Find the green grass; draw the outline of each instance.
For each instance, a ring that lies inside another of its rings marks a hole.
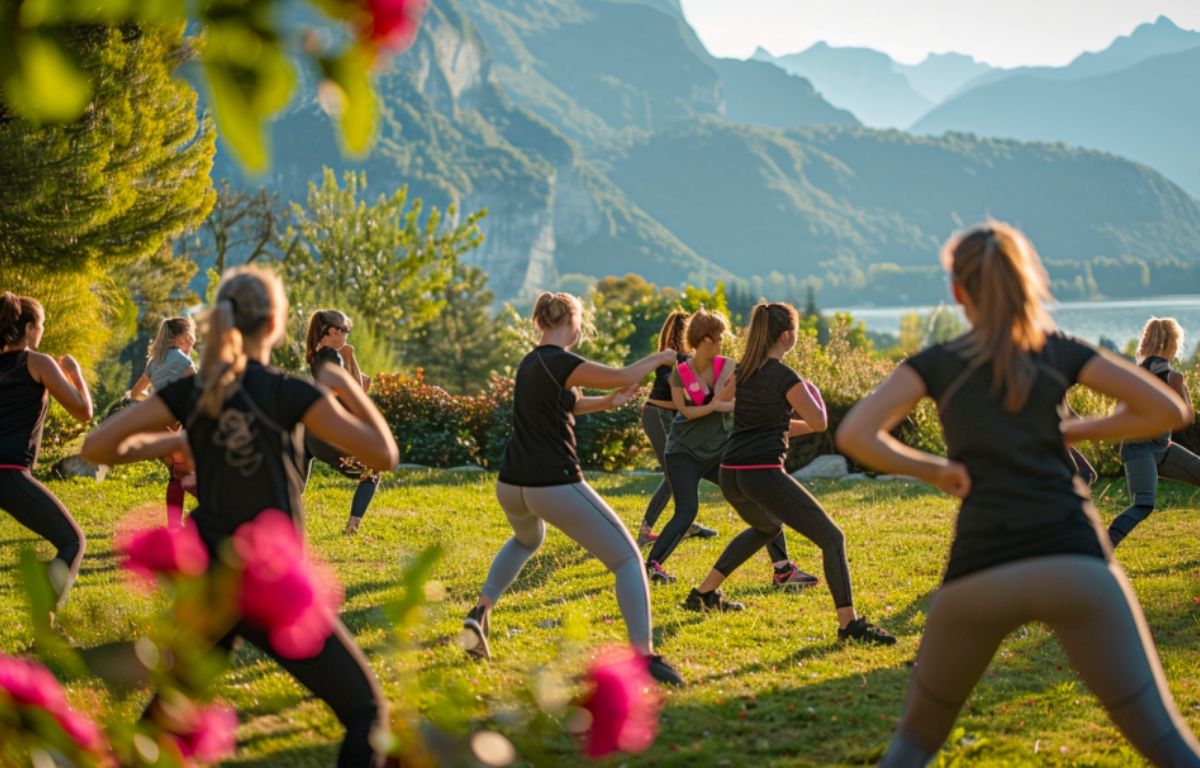
[[[893,649],[838,646],[832,601],[824,586],[794,595],[772,590],[765,553],[749,562],[727,582],[727,593],[749,605],[743,614],[700,616],[679,608],[687,590],[704,576],[729,538],[743,526],[712,486],[703,486],[700,520],[722,532],[715,540],[685,542],[667,565],[679,583],[653,589],[655,631],[660,651],[678,667],[690,685],[668,694],[659,741],[645,754],[605,764],[639,766],[864,764],[876,760],[899,716],[930,593],[938,585],[956,509],[952,501],[914,483],[814,483],[813,490],[846,533],[858,608],[901,638]],[[318,475],[307,497],[309,541],[336,569],[347,590],[342,616],[367,651],[389,696],[446,722],[488,718],[523,704],[530,677],[543,665],[574,673],[590,650],[625,638],[611,578],[600,564],[555,530],[493,615],[493,664],[468,664],[456,644],[460,618],[478,594],[492,557],[510,532],[493,494],[494,475],[419,474],[389,476],[357,538],[340,535],[353,487],[338,477]],[[958,720],[964,733],[947,745],[947,761],[965,757],[971,764],[1128,765],[1140,762],[1069,668],[1057,643],[1043,627],[1033,626],[1006,641]],[[1159,509],[1122,547],[1119,554],[1147,613],[1178,706],[1194,729],[1200,729],[1200,659],[1195,640],[1200,623],[1199,491],[1166,482]],[[149,465],[103,483],[57,482],[49,484],[81,523],[90,541],[82,572],[59,624],[80,647],[129,637],[140,630],[155,609],[154,598],[128,591],[112,553],[112,530],[132,510],[142,510],[158,522],[163,476]],[[322,766],[331,764],[341,730],[329,711],[254,649],[243,648],[218,689],[240,712],[238,766]],[[403,560],[436,541],[448,551],[433,572],[446,596],[433,606],[413,649],[397,650],[379,606],[395,594]],[[9,653],[30,653],[30,629],[15,569],[19,549],[33,537],[0,514],[0,644]],[[658,477],[614,475],[591,480],[630,527],[638,521]],[[553,765],[577,760],[571,738],[560,731],[524,737],[500,717],[490,720],[511,736],[521,752]],[[135,718],[147,693],[115,699],[98,684],[71,686],[73,703],[108,720]],[[1106,521],[1125,505],[1123,482],[1102,480],[1095,495]],[[804,570],[821,573],[818,549],[789,534],[792,555]],[[582,650],[559,651],[570,626],[584,636]],[[447,713],[449,691],[463,704]],[[51,556],[49,545],[37,543],[39,556]],[[402,682],[415,671],[419,687]]]

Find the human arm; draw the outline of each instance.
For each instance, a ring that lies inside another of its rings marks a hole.
[[[81,452],[84,458],[95,464],[111,465],[135,462],[164,456],[186,448],[185,431],[168,431],[178,420],[161,398],[154,396],[122,410],[93,429],[85,439]]]
[[[354,347],[350,344],[346,344],[342,347],[341,352],[347,372],[350,373],[351,379],[359,383],[364,392],[369,391],[370,381],[370,377],[365,376],[361,371],[355,355]]]
[[[1077,382],[1118,400],[1118,407],[1110,414],[1102,417],[1066,420],[1060,426],[1066,441],[1072,443],[1084,440],[1102,441],[1153,437],[1189,425],[1192,419],[1192,408],[1181,399],[1180,394],[1144,370],[1123,359],[1099,351],[1086,362],[1078,372]]]
[[[902,363],[883,384],[854,406],[841,422],[835,437],[837,449],[859,463],[887,473],[914,476],[951,495],[964,499],[970,492],[971,480],[963,464],[904,445],[890,433],[927,393],[924,382],[911,366]]]
[[[622,389],[603,396],[577,396],[576,404],[572,412],[577,415],[581,415],[605,410],[623,405],[629,401],[636,393],[638,389],[638,384],[634,383]]]
[[[140,400],[146,394],[151,382],[149,377],[144,371],[131,387],[128,393],[129,398],[135,400]]]
[[[788,402],[800,419],[808,425],[810,432],[824,432],[828,427],[828,422],[826,409],[815,386],[810,385],[802,380],[788,389],[786,396]],[[804,431],[794,434],[806,434]]]
[[[79,366],[71,355],[63,355],[56,359],[48,354],[30,351],[28,361],[29,370],[33,379],[45,386],[50,395],[57,401],[79,422],[89,422],[93,416],[93,405],[91,396]]]
[[[329,390],[305,412],[302,420],[308,430],[319,439],[341,448],[371,469],[390,470],[399,462],[399,452],[393,436],[385,420],[374,404],[347,371],[337,366],[325,365],[318,371],[317,382]]]
[[[630,365],[620,368],[614,368],[589,361],[585,361],[575,367],[567,378],[564,384],[565,388],[582,387],[597,389],[618,389],[639,383],[656,368],[663,365],[675,365],[676,353],[670,349],[649,355]]]
[[[1189,425],[1194,422],[1195,416],[1189,391],[1187,386],[1185,377],[1180,372],[1172,371],[1169,377],[1168,384],[1180,397],[1187,410],[1186,420]]]
[[[690,420],[704,417],[714,412],[733,412],[733,388],[731,384],[733,380],[733,365],[728,365],[721,371],[721,375],[714,384],[713,390],[715,394],[708,404],[700,405],[695,405],[691,403],[682,384],[682,380],[677,369],[671,374],[671,385],[672,401],[676,410]]]

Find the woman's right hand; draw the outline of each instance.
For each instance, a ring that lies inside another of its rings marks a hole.
[[[963,499],[970,493],[972,482],[966,467],[962,463],[954,461],[948,461],[933,470],[929,482],[942,491],[952,496]]]
[[[656,354],[656,367],[667,366],[673,366],[676,364],[677,356],[677,352],[667,349]]]

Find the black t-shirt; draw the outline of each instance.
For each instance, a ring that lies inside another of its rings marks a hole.
[[[310,367],[310,371],[315,380],[320,367],[325,364],[333,364],[344,368],[344,361],[342,356],[339,351],[329,347],[320,347],[315,351],[313,362]]]
[[[1032,356],[1038,371],[1028,399],[1022,410],[1012,414],[1003,408],[1003,391],[994,395],[991,364],[973,365],[965,358],[964,337],[926,349],[905,362],[924,381],[928,395],[937,402],[949,458],[964,464],[971,478],[971,492],[962,503],[945,576],[947,580],[1020,559],[1056,554],[1080,554],[1106,558],[1098,520],[1086,487],[1077,478],[1058,424],[1066,414],[1065,393],[1076,382],[1080,369],[1098,353],[1092,346],[1060,333],[1049,334],[1044,349]]]
[[[793,410],[787,399],[787,393],[803,380],[796,372],[778,359],[769,358],[763,367],[744,381],[739,373],[736,386],[733,429],[723,453],[722,464],[732,466],[783,465],[789,445],[788,433]]]
[[[583,477],[576,451],[573,410],[577,399],[574,391],[565,387],[565,383],[576,367],[585,362],[584,358],[556,346],[547,345],[535,348],[519,363],[514,384],[512,435],[499,471],[499,480],[508,484],[534,487],[570,484],[582,481]]]
[[[201,392],[198,376],[178,380],[156,394],[187,430],[188,441],[195,458],[199,506],[191,517],[204,541],[212,548],[240,525],[255,518],[262,510],[274,508],[289,514],[302,527],[301,495],[304,488],[300,469],[303,458],[303,416],[322,395],[310,382],[250,361],[237,386],[232,388],[216,420],[196,408]]]
[[[655,369],[655,379],[647,399],[671,402],[672,398],[670,376],[675,367],[668,365],[663,365]],[[676,353],[677,364],[687,361],[689,357],[688,355]]]
[[[24,466],[31,468],[35,466],[42,437],[44,422],[48,406],[48,395],[44,385],[34,380],[28,369],[28,349],[0,353],[0,464]]]

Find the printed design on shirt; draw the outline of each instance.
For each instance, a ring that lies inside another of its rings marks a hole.
[[[224,409],[217,420],[217,430],[213,438],[214,444],[225,449],[225,460],[228,465],[236,469],[244,477],[249,477],[256,473],[263,462],[263,456],[256,449],[257,428],[255,418],[252,414],[234,409]]]

